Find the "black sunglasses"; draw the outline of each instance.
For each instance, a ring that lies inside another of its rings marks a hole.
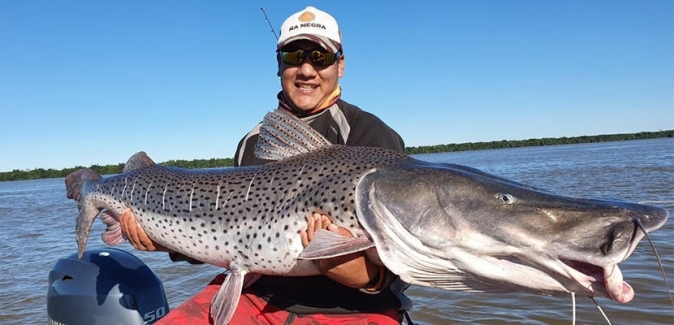
[[[286,51],[280,51],[280,55],[284,63],[291,65],[301,65],[308,56],[313,65],[318,66],[329,66],[334,64],[339,59],[342,54],[340,50],[335,53],[325,52],[316,49],[310,50],[297,49],[297,50],[288,52]]]

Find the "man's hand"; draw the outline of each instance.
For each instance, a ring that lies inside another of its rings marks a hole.
[[[367,286],[379,275],[380,267],[374,264],[368,260],[363,252],[359,252],[327,259],[322,259],[314,261],[322,274],[343,285],[355,288],[362,288]],[[300,231],[303,246],[306,247],[313,238],[316,230],[321,229],[332,231],[344,236],[353,237],[347,229],[335,226],[327,215],[319,212],[314,212],[309,216],[307,230]]]
[[[119,220],[122,232],[128,239],[135,249],[143,251],[166,251],[170,252],[170,250],[163,246],[151,240],[136,220],[130,208],[125,208],[119,218]]]

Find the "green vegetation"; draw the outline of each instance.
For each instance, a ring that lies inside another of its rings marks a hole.
[[[523,147],[600,142],[634,140],[661,138],[674,138],[674,130],[652,132],[641,132],[637,133],[570,137],[517,140],[504,140],[500,141],[467,143],[412,147],[405,148],[408,154],[436,153],[447,152]],[[59,170],[52,169],[14,170],[10,172],[0,172],[0,181],[7,181],[31,179],[57,178],[64,177],[70,173],[83,167],[77,166],[70,168]],[[189,161],[185,160],[172,160],[161,163],[161,165],[188,168],[205,168],[228,167],[233,166],[233,158],[214,159],[202,159]],[[123,172],[124,163],[114,165],[93,165],[88,167],[101,174],[115,174]]]
[[[667,131],[647,132],[643,132],[627,134],[618,134],[574,137],[546,138],[522,140],[508,140],[485,142],[481,142],[453,144],[413,147],[406,147],[406,154],[436,153],[462,151],[511,148],[553,145],[576,144],[598,142],[620,141],[662,138],[670,138],[674,137],[674,130],[665,130]]]
[[[34,179],[55,178],[66,177],[69,173],[85,167],[77,166],[60,170],[50,169],[44,169],[40,168],[31,170],[22,171],[16,169],[10,172],[0,172],[0,181],[8,181]],[[233,158],[214,159],[201,159],[189,161],[185,160],[171,160],[158,164],[168,166],[172,166],[186,168],[207,168],[226,167],[233,166]],[[105,165],[107,166],[93,165],[88,167],[102,175],[113,174],[117,174],[122,172],[125,164],[121,163],[116,165]]]

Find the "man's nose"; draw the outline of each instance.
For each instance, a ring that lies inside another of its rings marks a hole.
[[[317,73],[316,69],[312,63],[308,56],[304,58],[304,59],[300,66],[300,73],[303,75],[308,76],[312,76],[316,74]]]

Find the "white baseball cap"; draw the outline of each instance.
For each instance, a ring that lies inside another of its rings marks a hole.
[[[285,20],[281,28],[280,36],[278,40],[277,47],[279,50],[286,45],[297,40],[306,39],[314,42],[330,52],[334,53],[342,48],[342,44],[341,34],[337,22],[331,15],[312,6],[309,6],[304,9],[292,15]]]

